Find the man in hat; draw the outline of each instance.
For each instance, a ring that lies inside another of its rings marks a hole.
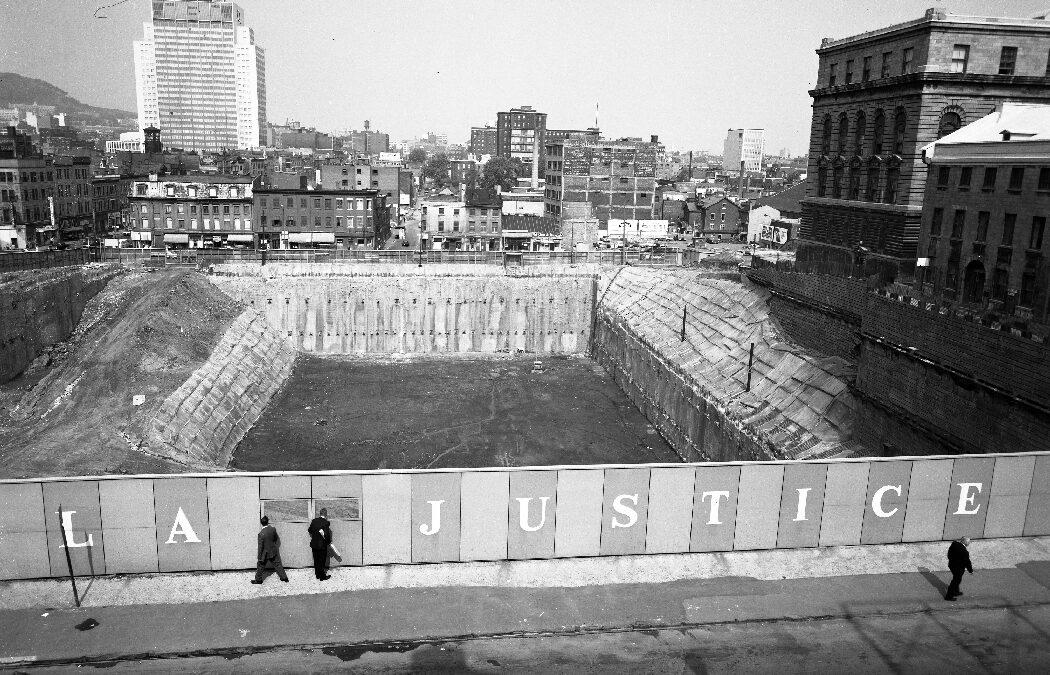
[[[313,557],[315,575],[318,580],[324,581],[330,578],[326,571],[328,559],[329,547],[332,541],[332,532],[330,522],[327,518],[327,509],[322,508],[317,516],[311,522],[308,528],[310,536],[310,545]]]
[[[973,572],[968,550],[970,538],[965,536],[960,539],[951,543],[947,553],[948,565],[952,575],[952,580],[944,598],[949,601],[955,601],[956,597],[963,594],[960,589],[960,583],[965,571]]]
[[[275,528],[270,524],[267,516],[263,516],[260,520],[262,527],[258,535],[257,568],[255,579],[252,580],[251,584],[261,584],[266,577],[274,570],[282,582],[288,582],[289,580],[283,567],[280,555],[280,538]]]

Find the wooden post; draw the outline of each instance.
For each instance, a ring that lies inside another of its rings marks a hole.
[[[62,538],[64,550],[71,581],[75,604],[78,608],[81,606],[75,580],[75,576],[73,571],[69,549],[64,527],[62,506],[59,504],[58,512],[59,518],[59,528]]]
[[[754,349],[754,345],[753,341],[750,345],[749,359],[748,364],[747,375],[747,379],[745,391],[749,392],[750,390],[753,363]]]
[[[681,334],[681,341],[685,341],[686,321],[687,312],[687,308],[683,307],[682,319]]]

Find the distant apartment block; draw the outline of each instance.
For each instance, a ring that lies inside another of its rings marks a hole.
[[[497,113],[497,137],[496,155],[510,159],[517,158],[527,166],[533,178],[534,187],[542,175],[545,161],[546,126],[547,114],[536,111],[529,105]]]
[[[724,143],[723,166],[726,171],[732,174],[739,173],[743,163],[743,171],[749,173],[761,172],[764,154],[764,129],[729,129]]]
[[[545,215],[549,217],[560,218],[571,215],[567,209],[569,204],[586,202],[591,205],[594,216],[604,224],[612,220],[646,220],[655,218],[656,196],[656,182],[655,173],[658,157],[664,150],[654,135],[650,141],[628,138],[616,140],[597,139],[588,132],[547,142],[546,157]]]
[[[170,147],[207,152],[257,147],[265,144],[266,116],[265,64],[263,48],[256,45],[252,29],[246,25],[243,11],[236,3],[205,0],[157,0],[152,3],[152,21],[144,24],[144,38],[133,43],[139,123],[141,127],[154,126],[161,130]]]
[[[469,146],[469,152],[477,156],[487,155],[496,156],[497,152],[497,128],[487,125],[482,127],[472,127],[471,130]]]

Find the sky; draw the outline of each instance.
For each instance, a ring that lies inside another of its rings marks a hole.
[[[246,19],[266,53],[268,120],[277,124],[294,119],[323,131],[363,128],[364,119],[396,141],[433,132],[447,134],[450,142],[468,142],[470,127],[495,122],[497,111],[528,104],[548,114],[548,128],[584,128],[598,122],[605,137],[657,135],[669,149],[721,151],[727,128],[765,128],[767,154],[786,148],[793,154],[803,154],[808,146],[811,105],[808,93],[816,77],[818,48],[823,37],[841,38],[918,17],[934,5],[962,14],[1031,17],[1050,9],[1050,0],[689,0],[527,0],[523,2],[470,0],[240,0]],[[136,110],[132,41],[142,37],[142,23],[149,21],[151,0],[0,0],[0,70],[47,80],[87,104]]]

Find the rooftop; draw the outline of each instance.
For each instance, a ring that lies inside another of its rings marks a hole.
[[[1004,102],[999,105],[995,111],[922,148],[923,161],[929,162],[933,160],[943,161],[976,155],[1003,160],[1026,161],[1045,161],[1050,154],[1050,105]]]

